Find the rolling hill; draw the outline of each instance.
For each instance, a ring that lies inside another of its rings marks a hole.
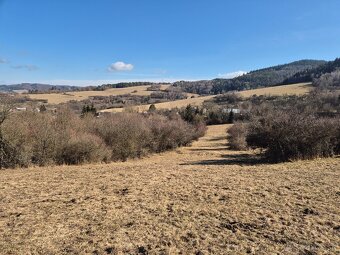
[[[324,74],[333,72],[340,68],[340,58],[338,58],[333,61],[330,61],[323,64],[315,68],[310,69],[298,72],[291,77],[286,79],[283,83],[283,84],[287,84],[305,82],[312,82],[314,78],[319,78]]]
[[[296,74],[300,72],[314,69],[326,63],[326,61],[318,60],[300,60],[287,64],[270,67],[258,70],[252,71],[244,75],[231,79],[218,79],[202,81],[198,81],[192,82],[182,81],[174,83],[174,86],[181,87],[184,91],[192,93],[203,94],[218,94],[230,91],[240,91],[273,86],[282,84],[286,80]]]
[[[50,93],[28,94],[29,98],[36,99],[47,100],[49,104],[54,104],[65,103],[69,101],[74,100],[79,101],[87,99],[92,96],[105,96],[129,94],[140,95],[151,95],[152,91],[147,90],[151,85],[143,85],[145,86],[139,85],[141,86],[126,87],[116,88],[112,88],[104,90],[95,90],[77,91],[73,91],[65,93]],[[170,85],[162,85],[160,89],[165,89]]]
[[[4,85],[0,85],[0,91],[9,92],[15,91],[18,90],[37,91],[52,91],[50,90],[57,91],[69,91],[76,90],[80,87],[65,85],[52,85],[48,84],[32,83],[20,83],[22,84]]]
[[[250,97],[254,95],[260,96],[261,95],[278,95],[276,96],[285,95],[302,95],[310,92],[311,88],[312,88],[311,83],[303,83],[299,84],[296,84],[270,87],[248,90],[238,92],[241,96],[246,97]],[[210,95],[206,96],[202,96],[173,101],[160,103],[155,104],[156,109],[168,109],[179,108],[184,107],[188,105],[201,106],[205,101],[213,99],[216,95]],[[143,112],[149,110],[150,104],[145,105],[138,105],[128,107],[139,112]],[[119,112],[123,112],[125,108],[111,108],[100,111],[103,112],[112,112],[114,113]]]

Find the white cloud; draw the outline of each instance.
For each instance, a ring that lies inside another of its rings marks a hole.
[[[110,72],[119,71],[129,71],[133,70],[134,66],[131,64],[130,64],[120,61],[113,63],[108,67],[108,71]]]
[[[39,69],[38,66],[34,65],[28,65],[24,64],[26,65],[19,65],[11,66],[11,68],[16,69],[25,69],[29,71],[34,71]]]
[[[234,71],[236,72],[232,72],[223,74],[218,74],[219,77],[223,78],[230,79],[241,76],[247,73],[246,71]]]

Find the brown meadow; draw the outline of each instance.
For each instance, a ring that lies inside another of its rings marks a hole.
[[[339,225],[340,220],[339,191],[340,162],[338,158],[278,164],[264,164],[254,151],[230,151],[226,142],[226,129],[229,125],[210,126],[206,135],[191,146],[142,159],[118,163],[76,166],[68,166],[7,170],[0,172],[0,254],[247,254],[338,254],[340,248]]]

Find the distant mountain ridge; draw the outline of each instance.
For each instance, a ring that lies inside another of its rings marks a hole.
[[[40,92],[38,93],[51,92],[61,92],[78,91],[82,91],[95,90],[100,91],[112,88],[123,88],[135,86],[140,86],[160,84],[171,84],[169,83],[165,83],[143,82],[119,82],[121,83],[109,84],[105,84],[97,86],[87,86],[83,87],[79,86],[63,85],[55,85],[35,83],[25,83],[9,85],[0,85],[0,92],[12,92],[18,90],[26,90],[31,93]]]
[[[187,92],[201,94],[218,94],[230,91],[236,91],[254,89],[256,88],[280,85],[286,80],[294,75],[299,72],[304,71],[311,70],[316,68],[327,63],[326,61],[320,60],[301,60],[290,63],[261,69],[253,71],[238,77],[231,79],[218,79],[203,81],[199,81],[189,82],[185,81],[175,82],[174,85],[180,87]]]
[[[48,84],[32,83],[20,83],[22,84],[4,85],[0,85],[0,91],[4,91],[9,92],[17,90],[27,90],[32,92],[37,91],[41,91],[41,92],[54,90],[55,91],[70,91],[74,90],[79,89],[79,87],[66,85],[52,85]]]
[[[320,78],[323,74],[330,73],[331,73],[339,69],[340,69],[340,58],[336,58],[334,61],[330,61],[323,64],[314,68],[302,71],[299,72],[288,78],[284,81],[283,80],[283,84],[288,84],[306,82],[311,82],[315,79],[316,79]]]

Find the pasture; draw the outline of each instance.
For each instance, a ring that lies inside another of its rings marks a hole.
[[[76,166],[66,166],[8,170],[2,171],[0,177],[0,254],[247,254],[338,254],[340,241],[339,232],[340,213],[339,208],[339,196],[340,160],[335,158],[272,165],[263,163],[253,151],[242,152],[228,150],[225,131],[230,125],[209,126],[207,134],[191,146],[137,160],[118,163]]]
[[[286,85],[270,87],[243,91],[237,93],[244,97],[250,97],[254,95],[260,96],[261,95],[272,95],[276,96],[285,95],[302,95],[310,92],[312,88],[310,83],[299,83],[301,84]],[[156,109],[168,109],[179,108],[184,107],[188,105],[198,106],[202,105],[204,101],[207,101],[215,97],[215,95],[211,95],[207,96],[194,96],[193,98],[189,98],[181,100],[159,103],[155,104]],[[149,110],[150,104],[146,105],[131,106],[128,108],[136,111],[143,112]],[[100,112],[120,112],[124,111],[124,108],[113,108],[111,109],[106,109]]]
[[[69,101],[74,100],[79,101],[87,99],[92,96],[100,96],[121,95],[125,94],[144,95],[149,95],[153,92],[146,89],[151,86],[133,86],[135,87],[121,88],[117,88],[109,89],[102,91],[85,91],[61,93],[30,94],[27,94],[30,98],[35,99],[47,100],[49,104],[56,104],[65,103]],[[290,95],[294,94],[299,95],[307,93],[312,89],[309,83],[303,83],[301,84],[285,85],[251,90],[243,91],[238,93],[245,97],[249,97],[255,94],[258,95],[283,95],[285,94]],[[189,104],[194,105],[201,105],[205,101],[210,99],[214,97],[213,95],[209,96],[199,96],[195,94],[187,93],[189,98],[180,100],[156,104],[156,109],[169,109],[177,107],[184,107]],[[146,111],[150,105],[140,105],[133,108],[141,111]],[[121,108],[116,108],[112,109],[103,110],[103,112],[120,112],[124,110]],[[162,85],[161,90],[167,89],[170,85]]]
[[[269,87],[243,91],[238,93],[241,95],[245,97],[249,97],[255,95],[259,96],[262,95],[282,96],[283,95],[302,95],[308,93],[312,88],[311,83],[300,83],[298,84],[286,85]]]
[[[28,94],[29,97],[33,99],[38,99],[47,100],[49,104],[56,104],[65,103],[69,101],[74,100],[79,101],[87,99],[92,96],[99,96],[122,95],[126,94],[143,95],[149,95],[153,92],[146,89],[150,87],[148,84],[147,86],[136,86],[124,88],[115,88],[109,89],[102,91],[81,91],[77,92],[57,93],[34,94]],[[161,91],[169,87],[169,85],[161,85]]]

